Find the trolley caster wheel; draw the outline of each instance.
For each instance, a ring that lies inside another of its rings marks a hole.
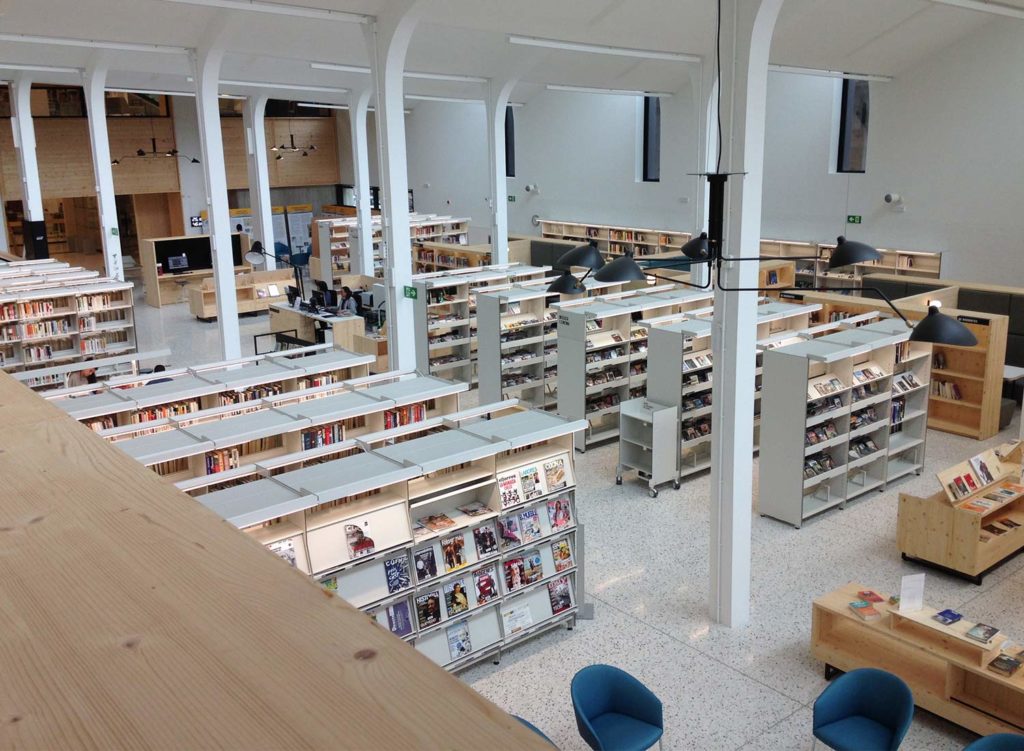
[[[681,483],[677,480],[673,482],[673,488],[678,491],[681,487]]]
[[[616,477],[616,485],[622,485],[623,479],[621,476],[617,476],[619,477]]]
[[[657,498],[658,496],[658,490],[656,489],[651,489],[649,492],[650,497],[653,498]]]

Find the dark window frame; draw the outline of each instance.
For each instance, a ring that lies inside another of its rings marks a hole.
[[[661,128],[660,97],[645,96],[643,100],[642,151],[641,177],[643,182],[660,182]]]
[[[836,165],[837,174],[862,174],[866,173],[867,153],[867,141],[869,133],[870,98],[869,82],[846,78],[842,81],[839,131]],[[858,165],[853,165],[852,151],[853,145],[850,141],[858,131],[863,134],[862,163]],[[862,86],[864,95],[859,111],[852,106]]]
[[[515,150],[515,128],[513,108],[507,105],[505,111],[504,131],[505,137],[505,174],[506,178],[516,178]]]

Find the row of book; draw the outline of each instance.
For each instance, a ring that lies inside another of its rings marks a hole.
[[[20,302],[18,307],[19,311],[19,317],[24,318],[34,317],[42,315],[48,315],[57,312],[52,300],[40,300],[32,301]],[[69,316],[72,311],[68,311]]]
[[[74,333],[71,323],[68,319],[48,319],[30,323],[25,323],[21,324],[21,334],[24,339],[32,339],[51,336],[68,335]]]
[[[13,303],[0,304],[0,321],[18,320],[18,315],[17,306]]]
[[[931,394],[937,396],[947,399],[959,401],[963,399],[962,393],[957,383],[950,381],[933,380],[931,384]]]
[[[833,457],[827,452],[820,452],[804,459],[804,478],[809,479],[832,470],[837,466]]]
[[[890,433],[894,434],[903,431],[903,422],[906,412],[906,399],[901,397],[892,399],[890,410]]]
[[[873,405],[851,413],[850,426],[851,431],[855,430],[878,421],[877,413]]]
[[[128,319],[120,316],[118,312],[112,313],[102,313],[95,315],[80,316],[78,320],[78,328],[80,332],[96,331],[101,325],[111,323],[128,323]]]
[[[621,400],[618,393],[613,393],[601,395],[587,400],[585,411],[589,413],[598,411],[616,406],[620,404]]]
[[[896,395],[909,392],[923,386],[917,378],[912,372],[903,372],[893,379],[892,386],[892,393]]]
[[[219,402],[221,406],[226,406],[259,400],[279,395],[283,392],[283,383],[279,383],[265,384],[235,391],[225,392],[219,395]]]
[[[135,424],[143,423],[200,411],[200,402],[196,399],[190,399],[137,410],[130,415],[130,423]]]
[[[712,352],[708,351],[704,353],[692,355],[683,359],[683,365],[682,369],[684,373],[693,370],[710,368],[713,364],[713,357]]]
[[[992,521],[982,525],[979,539],[982,543],[986,543],[994,537],[999,537],[1020,528],[1022,524],[1008,516],[1006,517]]]
[[[683,441],[691,441],[711,435],[711,418],[707,416],[693,420],[684,421],[681,425],[681,433]]]
[[[874,440],[868,437],[856,439],[850,443],[849,451],[851,458],[864,458],[879,451],[879,447]]]
[[[26,362],[42,362],[51,359],[55,353],[65,352],[71,349],[71,343],[68,341],[68,346],[62,348],[54,349],[52,345],[48,344],[44,345],[36,345],[24,347],[23,351],[24,357]]]
[[[819,416],[834,411],[841,410],[844,406],[840,396],[835,395],[823,398],[813,399],[807,404],[807,418]]]
[[[587,373],[585,376],[585,386],[589,388],[595,386],[610,383],[627,378],[627,375],[621,366],[612,366],[593,373]]]
[[[887,375],[879,366],[865,366],[853,370],[853,378],[856,383],[863,383],[879,379]]]
[[[682,408],[684,412],[692,410],[700,409],[711,406],[712,402],[712,394],[709,392],[697,396],[687,397],[682,400]]]
[[[0,342],[8,343],[16,341],[20,339],[20,333],[17,326],[8,326],[0,327]]]
[[[419,404],[407,405],[384,411],[385,429],[395,428],[425,420],[430,403],[426,404],[421,403]]]
[[[590,364],[620,358],[626,355],[624,348],[618,347],[611,348],[587,353],[585,356],[585,363]]]
[[[344,429],[340,423],[336,423],[331,425],[320,426],[301,432],[301,442],[303,450],[307,450],[333,444],[340,442],[344,439]]]
[[[125,305],[126,301],[122,293],[103,293],[77,297],[77,308],[79,312],[96,311],[107,309],[112,307]]]
[[[805,435],[805,446],[810,446],[833,439],[838,437],[838,432],[834,422],[831,421],[808,429]]]
[[[860,385],[854,386],[851,393],[853,402],[857,402],[869,399],[878,396],[883,393],[885,389],[881,387],[878,383],[874,383],[866,385]]]

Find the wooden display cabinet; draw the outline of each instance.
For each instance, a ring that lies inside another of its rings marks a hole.
[[[771,290],[791,288],[796,287],[796,261],[779,260],[777,261],[762,261],[759,265],[758,287],[767,290],[764,294],[777,299],[779,293]]]
[[[238,314],[250,314],[268,310],[270,305],[287,302],[286,287],[294,284],[294,274],[290,269],[260,271],[236,275],[235,280]],[[213,277],[202,280],[201,284],[188,287],[190,313],[200,320],[208,322],[217,319],[216,289]]]

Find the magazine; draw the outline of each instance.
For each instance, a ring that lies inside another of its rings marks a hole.
[[[566,468],[565,464],[566,460],[566,456],[560,456],[543,463],[545,479],[548,493],[567,487],[568,483]]]
[[[524,500],[530,500],[543,496],[545,492],[541,482],[539,471],[535,465],[523,467],[519,470],[522,491]]]
[[[448,641],[450,657],[452,661],[459,659],[469,654],[472,650],[467,621],[464,621],[447,628],[446,633]]]
[[[422,524],[418,519],[413,524],[413,529],[412,529],[414,540],[418,541],[433,534],[433,532]]]
[[[393,594],[410,586],[410,573],[407,554],[403,554],[395,558],[385,560],[384,565],[388,590],[389,594]]]
[[[498,546],[492,523],[487,523],[473,530],[474,539],[476,547],[478,559],[484,558],[497,552]]]
[[[494,565],[479,569],[473,573],[474,582],[476,591],[476,601],[477,605],[482,605],[496,598],[499,594]]]
[[[414,553],[414,563],[418,582],[422,582],[431,578],[437,576],[437,568],[433,546]]]
[[[446,573],[460,569],[468,564],[465,553],[465,540],[462,532],[441,539],[441,546],[443,559]]]
[[[350,555],[350,558],[357,558],[374,553],[375,547],[373,539],[368,536],[368,522],[363,522],[362,526],[355,524],[346,524],[345,529],[346,539]]]
[[[987,464],[984,460],[981,455],[970,458],[969,463],[975,473],[984,485],[992,484],[995,480],[990,471]]]
[[[556,571],[560,572],[572,567],[574,564],[570,547],[567,538],[551,543],[552,554]]]
[[[498,485],[500,493],[501,507],[503,509],[519,504],[523,501],[523,496],[518,475],[514,472],[510,474],[498,476]]]
[[[420,629],[427,628],[440,622],[441,613],[440,604],[440,591],[436,590],[416,598],[416,608],[418,625]]]
[[[519,513],[519,522],[521,538],[524,543],[532,541],[541,538],[543,534],[536,509],[527,509]]]
[[[292,567],[296,567],[296,553],[292,539],[286,539],[268,545],[267,548],[273,553],[284,560]]]
[[[468,610],[469,605],[467,587],[465,578],[461,578],[445,583],[443,588],[447,613],[449,617],[453,616]]]
[[[503,630],[506,637],[513,635],[530,627],[533,623],[532,615],[528,605],[524,604],[510,607],[501,611]]]
[[[548,501],[547,506],[550,530],[554,532],[564,529],[571,525],[571,506],[569,496],[564,496]]]
[[[515,516],[511,516],[498,520],[498,534],[502,551],[522,544],[517,521]]]
[[[541,557],[538,551],[533,551],[527,554],[523,560],[523,575],[525,584],[531,584],[536,582],[543,578],[543,573]]]
[[[491,513],[491,509],[479,501],[475,501],[471,503],[457,508],[459,511],[471,517],[486,515]]]
[[[570,586],[568,577],[562,577],[548,583],[549,597],[553,616],[568,609],[572,606]]]
[[[523,558],[513,558],[504,562],[505,571],[506,591],[511,592],[525,586],[524,567],[524,562]]]
[[[433,531],[440,531],[444,529],[449,528],[455,525],[454,521],[444,514],[439,514],[426,517],[419,520],[424,526]]]
[[[412,633],[413,628],[408,599],[403,599],[387,607],[385,613],[389,630],[400,638]]]

